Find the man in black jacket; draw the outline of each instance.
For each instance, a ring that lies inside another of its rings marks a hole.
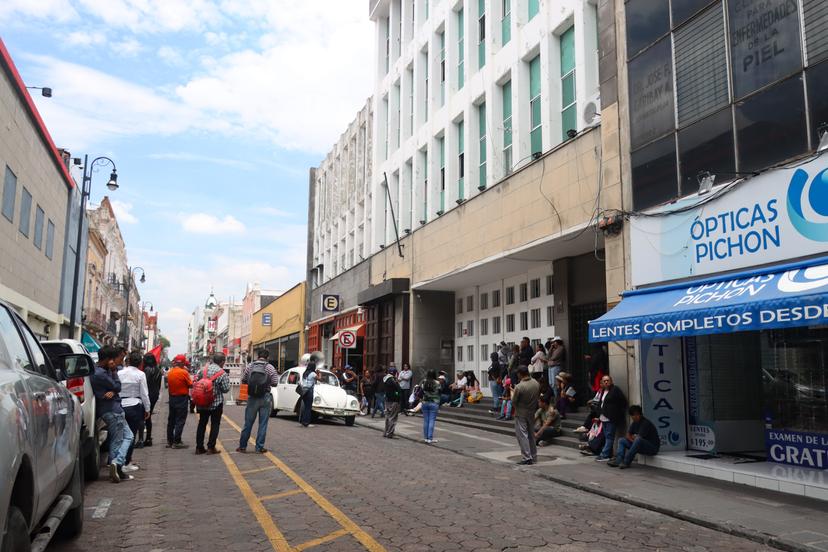
[[[623,393],[618,387],[614,386],[612,379],[608,374],[601,379],[602,389],[599,418],[603,425],[603,430],[605,438],[604,448],[595,460],[601,462],[608,461],[612,454],[617,429],[623,425],[627,403],[627,399]]]
[[[534,355],[534,352],[530,344],[530,341],[528,337],[523,337],[521,341],[520,348],[518,366],[524,366],[528,367],[531,363],[531,360]]]

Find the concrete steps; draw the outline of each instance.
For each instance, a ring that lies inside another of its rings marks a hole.
[[[497,420],[495,415],[488,412],[492,407],[492,399],[486,398],[475,404],[464,404],[460,409],[443,405],[440,410],[438,417],[439,422],[502,435],[514,436],[514,422]],[[581,441],[578,434],[573,431],[580,426],[586,413],[576,411],[568,413],[568,418],[562,421],[562,436],[555,439],[555,444],[576,449]]]

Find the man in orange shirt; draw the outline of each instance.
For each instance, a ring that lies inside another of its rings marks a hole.
[[[189,447],[181,442],[181,437],[188,413],[189,395],[189,390],[192,386],[192,378],[186,366],[187,360],[184,355],[177,355],[172,362],[172,366],[167,375],[167,379],[169,394],[169,410],[167,430],[167,448],[183,449]]]

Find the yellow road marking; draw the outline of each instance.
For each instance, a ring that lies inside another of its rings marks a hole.
[[[295,549],[298,552],[329,542],[343,536],[350,534],[349,531],[344,528],[333,532],[323,537],[311,540],[296,546]]]
[[[291,552],[291,548],[284,536],[276,526],[271,517],[248,483],[244,478],[237,466],[230,457],[230,455],[225,453],[220,455],[251,510],[267,536],[274,550],[278,552]],[[220,443],[217,445],[220,450],[224,449]]]
[[[298,494],[302,494],[305,492],[300,489],[294,489],[284,492],[263,496],[257,497],[262,501],[272,500],[275,499],[282,498]]]
[[[286,475],[315,502],[351,534],[370,552],[386,552],[385,548],[369,534],[349,518],[288,466],[270,452],[266,452],[265,456]],[[241,428],[225,414],[223,417],[229,425],[241,433]]]
[[[270,470],[275,469],[275,466],[268,466],[260,468],[259,468],[242,471],[240,472],[242,475],[246,475],[261,472]]]

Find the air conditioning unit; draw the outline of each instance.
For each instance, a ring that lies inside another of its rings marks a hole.
[[[582,128],[588,128],[599,124],[601,115],[600,111],[601,107],[600,100],[600,95],[597,94],[588,100],[581,111],[581,122]]]

